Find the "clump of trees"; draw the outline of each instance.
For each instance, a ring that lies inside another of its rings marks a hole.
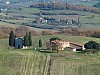
[[[92,49],[99,50],[99,44],[97,42],[93,41],[90,41],[83,46],[87,49]]]
[[[94,41],[90,41],[86,43],[85,43],[84,47],[87,49],[83,51],[85,52],[87,52],[90,53],[88,52],[97,53],[100,49],[100,44]]]
[[[94,5],[92,6],[95,7],[100,8],[100,2]]]
[[[64,19],[66,20],[62,19],[58,20],[54,18],[44,17],[45,20],[47,20],[47,24],[52,25],[67,25],[69,23],[68,20],[69,19]],[[76,24],[76,21],[73,20],[73,24]]]

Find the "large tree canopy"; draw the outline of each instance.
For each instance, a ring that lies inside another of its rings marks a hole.
[[[97,42],[93,41],[90,41],[83,46],[87,49],[92,49],[99,50],[99,44]]]

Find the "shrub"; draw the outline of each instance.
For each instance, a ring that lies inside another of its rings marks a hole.
[[[58,40],[62,40],[58,37],[54,37],[49,40],[51,41]]]

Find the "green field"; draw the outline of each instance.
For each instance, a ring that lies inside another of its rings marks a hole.
[[[100,62],[99,64],[100,60],[99,62],[100,57],[100,54],[94,55],[93,54],[89,55],[84,55],[80,54],[80,55],[76,53],[77,54],[73,53],[65,52],[67,53],[63,56],[65,57],[61,57],[55,58],[56,59],[52,61],[51,70],[51,75],[99,75],[100,73]]]
[[[9,15],[5,15],[5,13],[0,13],[0,16],[4,16],[8,17],[15,16],[22,17],[26,17],[24,18],[25,19],[21,18],[18,20],[10,19],[12,20],[7,19],[3,19],[4,21],[11,22],[15,23],[16,24],[11,24],[4,22],[0,22],[0,26],[9,26],[7,27],[11,26],[9,27],[15,27],[22,24],[23,23],[27,23],[29,25],[33,24],[29,22],[31,21],[29,20],[32,20],[36,17],[38,16],[33,14],[35,13],[40,13],[40,11],[50,12],[53,13],[58,13],[56,14],[63,13],[67,13],[65,14],[74,13],[79,14],[79,15],[44,15],[42,16],[45,17],[45,16],[48,17],[55,18],[59,20],[60,19],[66,19],[70,20],[74,19],[74,20],[78,21],[78,17],[79,17],[80,14],[80,19],[80,23],[84,25],[80,28],[78,29],[85,30],[91,30],[89,29],[93,30],[91,29],[95,30],[99,30],[100,28],[100,14],[96,14],[88,12],[77,11],[71,10],[52,10],[48,11],[44,10],[40,10],[36,8],[22,8],[22,10],[15,9],[9,10],[13,12],[9,13],[7,14]],[[44,26],[45,28],[45,23]],[[93,16],[95,17],[92,17]]]
[[[8,51],[8,50],[5,52],[0,52],[0,75],[42,75],[43,73],[43,68],[44,70],[46,56],[44,54],[33,51],[30,51],[26,50],[28,51],[22,50],[14,50]]]
[[[88,6],[92,6],[100,1],[88,1],[90,2],[86,1],[82,1],[84,2],[81,1],[79,2],[75,2],[71,4],[83,5]]]
[[[83,54],[75,52],[76,53],[68,51],[64,51],[57,53],[50,51],[46,50],[45,52],[39,52],[38,50],[34,50],[34,47],[38,48],[38,41],[41,37],[43,43],[43,47],[41,48],[45,48],[45,44],[51,37],[55,37],[57,36],[35,36],[31,39],[33,40],[33,44],[32,49],[25,50],[19,49],[10,49],[9,45],[8,44],[8,39],[0,39],[0,75],[99,75],[100,73],[100,53],[96,54]],[[98,38],[83,37],[77,36],[57,35],[58,38],[59,37],[68,41],[77,42],[75,43],[83,44],[87,42],[88,41],[93,40],[99,42],[100,42],[100,39]],[[50,60],[49,58],[50,55]]]
[[[58,37],[64,40],[68,41],[73,42],[84,45],[85,43],[92,40],[98,42],[99,44],[100,40],[99,38],[86,37],[82,36],[77,36],[63,35],[50,35],[46,36],[33,36],[32,38],[33,44],[32,48],[36,47],[37,49],[38,47],[38,42],[40,38],[42,40],[43,48],[47,48],[44,46],[46,46],[46,42],[48,42],[50,38],[54,37]],[[1,39],[0,42],[0,48],[9,49],[8,40],[9,39]],[[5,45],[6,45],[6,46],[5,47]]]

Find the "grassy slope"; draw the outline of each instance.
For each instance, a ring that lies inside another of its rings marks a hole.
[[[36,47],[38,47],[38,40],[41,39],[42,39],[43,45],[44,48],[47,41],[50,41],[48,40],[52,37],[58,37],[67,41],[74,42],[79,44],[83,44],[89,41],[93,40],[99,42],[100,42],[100,39],[98,38],[93,38],[80,36],[76,36],[62,35],[50,35],[48,36],[40,36],[42,37],[39,36],[33,37],[33,42],[35,42],[34,45]]]
[[[43,73],[45,63],[45,59],[47,59],[44,57],[46,56],[41,53],[39,53],[34,51],[30,51],[26,50],[28,51],[20,50],[9,50],[11,51],[1,52],[0,53],[0,75],[42,75]]]
[[[8,45],[8,39],[1,39],[0,42],[0,75],[43,75],[44,71],[45,62],[46,58],[45,54],[43,54],[33,50],[28,50],[16,49],[18,50],[14,49],[10,49]]]
[[[45,63],[46,56],[43,54],[33,50],[28,50],[16,49],[18,50],[14,49],[10,49],[8,45],[8,39],[1,39],[0,42],[0,75],[43,75],[43,74]]]
[[[68,52],[67,51],[65,55],[64,53],[64,59],[63,57],[59,57],[55,59],[57,60],[53,60],[51,67],[51,75],[99,75],[100,73],[100,59],[99,61],[100,57],[100,54],[90,54],[86,55],[84,54],[80,54]]]
[[[8,43],[8,39],[1,39],[0,42],[0,75],[43,75],[45,60],[46,59],[45,54],[33,50],[23,50],[9,49]],[[60,52],[65,56],[63,57],[59,56],[60,54],[60,53],[58,54],[54,53],[54,55],[52,53],[50,54],[51,56],[52,62],[50,67],[51,73],[50,75],[74,75],[72,74],[77,75],[99,75],[100,73],[100,56],[99,52],[98,54],[91,54],[87,55],[75,53],[69,52],[64,51],[66,52]],[[85,37],[73,36],[64,36],[59,35],[57,36],[63,39],[67,39],[65,40],[71,41],[82,44],[90,40],[94,40],[100,42],[100,39],[94,38]],[[43,42],[43,47],[45,47],[45,42],[49,40],[49,38],[53,37],[55,36],[34,36],[33,39],[34,47],[37,47],[38,45],[38,40],[41,38]],[[57,58],[55,55],[58,55]]]
[[[92,6],[100,1],[92,1],[88,2],[86,1],[84,2],[75,2],[71,4],[75,4],[88,6]]]

